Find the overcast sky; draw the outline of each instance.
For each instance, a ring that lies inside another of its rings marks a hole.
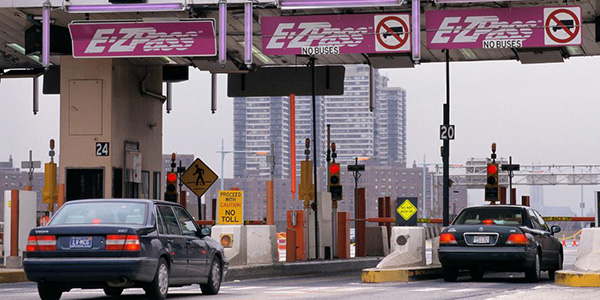
[[[600,128],[600,85],[597,80],[600,58],[572,58],[561,64],[523,65],[515,61],[499,62],[451,63],[451,124],[456,125],[456,140],[451,142],[451,163],[462,164],[471,157],[482,158],[490,155],[490,144],[496,141],[498,157],[512,156],[515,164],[600,164],[600,141],[598,132]],[[218,111],[213,115],[210,111],[210,74],[193,70],[190,74],[190,81],[174,84],[173,112],[164,115],[163,153],[189,153],[201,158],[220,176],[220,154],[214,152],[221,148],[221,139],[225,140],[225,148],[230,151],[233,146],[233,101],[226,97],[226,77],[220,75]],[[6,161],[11,153],[17,164],[28,159],[28,150],[33,149],[34,160],[48,161],[48,139],[58,139],[58,96],[41,96],[40,111],[35,117],[32,113],[32,79],[4,79],[0,83],[0,161]],[[421,164],[425,155],[428,163],[441,163],[440,150],[439,127],[443,121],[443,104],[446,100],[445,79],[445,64],[422,64],[412,69],[388,69],[380,71],[390,78],[390,86],[399,86],[407,89],[407,153],[409,165],[414,161]],[[546,187],[544,195],[548,205],[570,205],[578,215],[581,192],[578,187]],[[593,207],[593,191],[599,187],[584,188],[587,211]],[[225,178],[232,177],[232,154],[227,154],[225,164]],[[472,204],[481,203],[482,191],[477,191],[470,194]],[[519,186],[518,196],[530,194],[528,187]]]

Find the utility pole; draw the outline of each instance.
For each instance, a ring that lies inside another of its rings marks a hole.
[[[449,163],[450,143],[450,139],[447,138],[443,140],[442,156],[443,164],[443,226],[445,227],[449,225]],[[446,102],[444,105],[444,115],[443,117],[444,125],[448,130],[450,126],[450,72],[449,63],[450,59],[449,54],[449,49],[445,49],[446,65]]]

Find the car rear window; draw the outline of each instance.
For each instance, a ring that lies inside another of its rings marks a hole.
[[[84,203],[70,203],[62,208],[52,219],[49,225],[89,224],[121,224],[144,225],[146,220],[147,204],[142,203],[124,202],[88,202]]]
[[[519,209],[507,208],[477,208],[473,209],[467,209],[462,211],[453,223],[453,225],[477,225],[481,224],[486,225],[499,225],[518,226],[523,225],[523,210]]]

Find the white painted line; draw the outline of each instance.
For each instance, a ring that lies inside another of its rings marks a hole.
[[[298,291],[291,290],[287,291],[265,291],[265,294],[305,294],[305,291]]]
[[[437,291],[446,290],[446,288],[421,288],[417,289],[412,289],[412,291],[419,292],[430,292]]]
[[[260,289],[264,288],[266,287],[258,286],[250,286],[248,287],[230,287],[230,289],[228,290],[235,291],[241,291],[245,290]]]
[[[479,291],[483,289],[466,288],[466,289],[449,290],[447,291],[450,292],[457,293],[470,292]]]

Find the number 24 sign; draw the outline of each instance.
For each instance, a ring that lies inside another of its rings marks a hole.
[[[96,142],[96,147],[95,152],[96,156],[109,156],[109,142]]]
[[[440,139],[443,140],[454,140],[455,138],[455,125],[440,125]]]

